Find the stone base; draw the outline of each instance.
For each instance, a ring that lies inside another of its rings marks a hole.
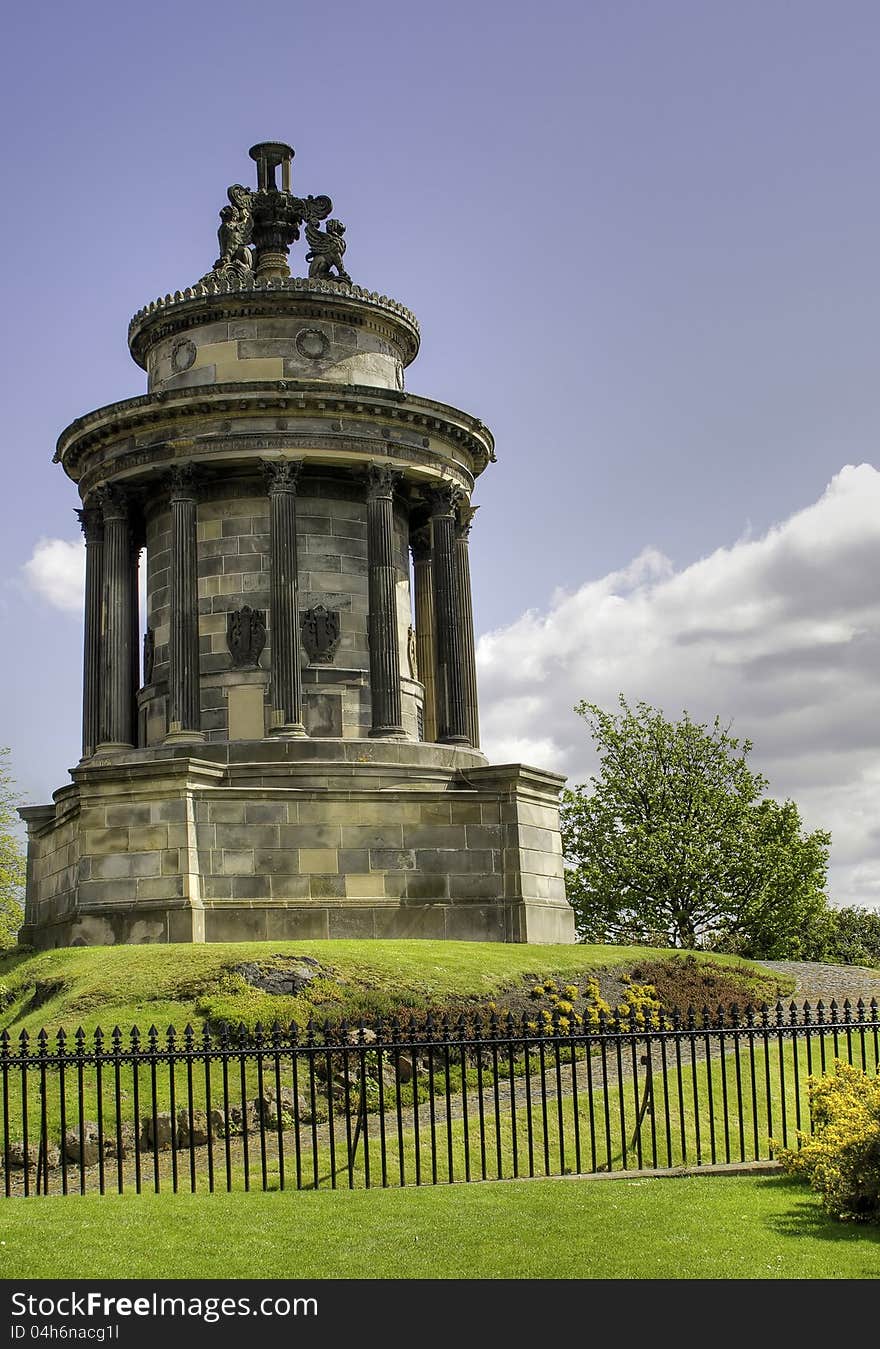
[[[197,931],[190,911],[155,908],[110,914],[85,912],[45,927],[20,929],[19,942],[41,949],[85,945],[345,939],[410,939],[494,942],[529,942],[535,944],[568,944],[574,940],[572,912],[541,905],[513,904],[422,904],[405,906],[393,903],[292,904],[225,905],[204,909]]]
[[[203,732],[172,726],[164,738],[164,743],[171,746],[175,745],[198,744],[203,743],[206,737]],[[103,746],[98,746],[97,754],[102,752]]]
[[[364,741],[285,741],[271,740],[148,750],[82,764],[72,771],[73,783],[55,794],[54,805],[23,808],[29,836],[26,917],[19,939],[37,947],[126,943],[390,937],[548,943],[575,941],[574,914],[565,898],[558,815],[559,776],[521,765],[489,766],[478,752],[434,745]]]

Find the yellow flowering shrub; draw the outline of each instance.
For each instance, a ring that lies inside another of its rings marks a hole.
[[[807,1179],[811,1187],[821,1195],[825,1209],[837,1219],[863,1222],[880,1222],[880,1078],[840,1061],[835,1061],[833,1073],[807,1079],[814,1134],[798,1133],[799,1148],[794,1149],[778,1148],[778,1156],[785,1172]]]
[[[626,1028],[644,1030],[659,1026],[661,1004],[653,985],[637,982],[629,975],[624,976],[625,994],[620,1004],[614,1007],[602,996],[598,975],[590,975],[582,987],[572,983],[563,984],[542,976],[528,990],[528,996],[534,1006],[526,1023],[528,1029],[544,1035],[551,1034],[556,1026],[563,1035],[579,1026],[593,1032],[601,1029],[603,1017],[610,1026],[618,1019]],[[486,1008],[495,1011],[495,1003],[487,1003]]]
[[[610,1017],[612,1012],[611,1005],[601,996],[598,978],[591,976],[588,980],[584,990],[585,1006],[584,1013],[588,1029],[593,1030],[599,1029],[601,1014]]]
[[[637,983],[628,975],[623,975],[623,981],[626,986],[625,1001],[617,1007],[617,1012],[620,1019],[640,1029],[655,1028],[660,1024],[661,1003],[653,985]]]

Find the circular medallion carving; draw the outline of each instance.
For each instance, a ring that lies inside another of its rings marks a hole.
[[[171,356],[171,365],[174,373],[181,373],[191,368],[196,359],[197,349],[194,343],[189,339],[181,339],[173,345]]]
[[[330,346],[330,342],[324,333],[316,329],[303,329],[296,335],[295,344],[298,352],[303,356],[310,359],[319,359],[325,355]]]

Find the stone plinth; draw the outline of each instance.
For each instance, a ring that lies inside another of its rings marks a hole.
[[[383,743],[378,756],[374,740],[328,745],[315,742],[260,743],[168,748],[162,756],[132,754],[74,769],[74,783],[56,793],[55,806],[25,810],[29,833],[30,879],[28,921],[21,938],[41,948],[63,945],[336,937],[413,937],[500,941],[565,942],[574,938],[573,912],[565,899],[558,828],[559,777],[520,765],[488,767],[476,753],[433,746]]]

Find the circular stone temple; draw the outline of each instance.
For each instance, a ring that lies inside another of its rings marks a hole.
[[[291,189],[292,148],[273,142],[252,147],[258,186],[233,185],[220,215],[219,257],[201,281],[142,308],[129,327],[131,356],[147,373],[148,393],[86,413],[61,434],[55,458],[79,488],[86,553],[82,758],[50,805],[22,808],[28,831],[28,877],[23,941],[41,948],[77,944],[339,937],[408,937],[547,942],[574,941],[573,913],[565,898],[558,821],[559,775],[521,765],[490,766],[480,749],[468,546],[474,481],[495,458],[492,435],[477,417],[405,391],[405,372],[419,351],[419,325],[403,305],[353,284],[344,266],[345,232],[326,196],[297,197]],[[308,276],[290,276],[288,250],[305,234]],[[145,568],[146,606],[141,614],[141,568]]]

